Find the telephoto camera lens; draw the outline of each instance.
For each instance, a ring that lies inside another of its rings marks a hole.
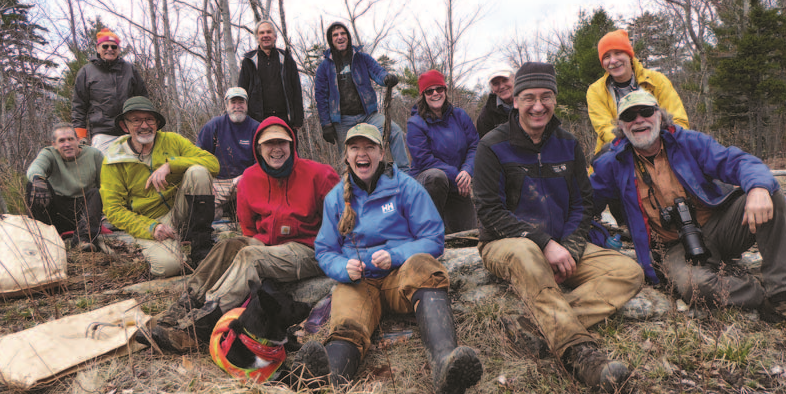
[[[685,250],[685,254],[686,258],[703,262],[707,260],[711,254],[704,243],[702,231],[693,219],[689,206],[684,198],[681,197],[674,200],[675,208],[677,215],[675,219],[679,228],[679,236]]]

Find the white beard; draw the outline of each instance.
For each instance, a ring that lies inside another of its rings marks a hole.
[[[234,123],[241,123],[245,120],[246,116],[247,116],[245,112],[240,113],[234,112],[229,114],[229,116],[230,120]]]

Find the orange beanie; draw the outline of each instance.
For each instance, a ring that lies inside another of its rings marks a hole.
[[[598,44],[599,61],[600,60],[602,64],[603,55],[610,50],[618,50],[627,53],[631,58],[635,57],[632,45],[631,45],[627,31],[620,29],[619,30],[608,33],[602,37]]]
[[[120,45],[120,40],[118,36],[107,28],[105,28],[98,32],[96,37],[97,39],[97,45],[99,45],[106,41],[112,41],[119,45]]]

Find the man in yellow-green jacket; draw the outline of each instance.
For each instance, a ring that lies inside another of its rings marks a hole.
[[[130,135],[121,137],[109,147],[102,166],[101,193],[105,215],[113,225],[135,237],[151,267],[151,275],[159,277],[168,277],[182,272],[183,257],[180,248],[180,240],[191,242],[191,265],[196,266],[212,247],[212,221],[214,213],[214,204],[212,192],[212,177],[219,173],[219,163],[215,156],[199,148],[185,138],[175,133],[159,131],[167,122],[146,97],[136,96],[125,101],[122,113],[115,118],[115,124]]]
[[[674,123],[688,130],[689,126],[688,118],[682,102],[669,79],[662,73],[644,68],[635,55],[626,30],[617,30],[606,34],[598,43],[598,51],[601,64],[606,73],[589,87],[586,95],[589,115],[592,124],[598,136],[595,152],[597,154],[603,145],[612,141],[614,137],[612,131],[617,125],[617,107],[620,99],[628,93],[643,88],[655,96],[660,107],[672,114]]]

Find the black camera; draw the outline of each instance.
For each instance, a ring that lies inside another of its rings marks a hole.
[[[703,262],[712,255],[704,243],[702,232],[698,224],[694,219],[692,214],[692,210],[685,198],[679,197],[674,200],[674,205],[666,208],[662,208],[660,213],[663,227],[668,228],[672,225],[676,226],[679,232],[679,237],[684,247],[686,258],[696,260]]]

